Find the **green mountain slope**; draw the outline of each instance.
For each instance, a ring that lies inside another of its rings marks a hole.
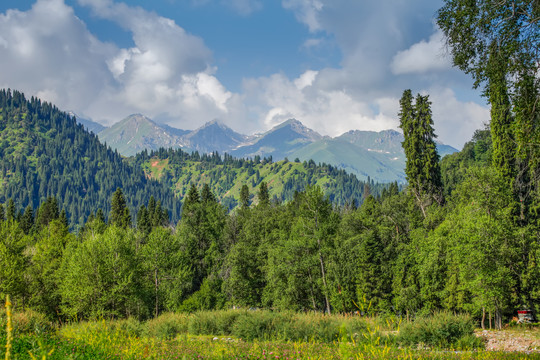
[[[253,160],[237,159],[226,154],[222,159],[218,154],[207,155],[189,154],[181,150],[169,150],[161,149],[157,152],[138,154],[134,161],[141,166],[150,178],[158,179],[174,190],[175,194],[183,198],[193,182],[201,189],[204,183],[209,184],[212,191],[222,203],[230,208],[234,207],[239,199],[240,190],[244,184],[248,185],[251,195],[256,194],[259,185],[262,181],[267,182],[271,198],[278,201],[287,201],[292,199],[296,191],[303,191],[309,185],[319,185],[334,204],[341,205],[349,204],[353,201],[360,205],[364,197],[364,192],[369,188],[370,194],[378,195],[386,185],[372,183],[368,187],[364,181],[359,181],[357,177],[335,167],[324,164],[318,165],[312,161],[306,162],[293,162],[285,160],[274,162],[257,157]]]
[[[289,156],[303,160],[312,159],[316,162],[324,162],[346,170],[363,180],[370,178],[378,182],[390,182],[397,181],[401,183],[406,183],[406,177],[404,172],[405,164],[405,155],[401,146],[403,135],[395,130],[387,130],[378,132],[353,130],[335,138],[325,138],[310,144],[294,152]],[[458,150],[448,145],[436,144],[440,157],[456,152]]]
[[[50,104],[34,98],[27,100],[21,92],[0,90],[0,202],[4,203],[11,198],[21,209],[29,205],[35,208],[49,196],[56,197],[61,208],[65,209],[72,224],[82,224],[91,212],[101,208],[107,216],[109,212],[111,196],[118,187],[122,188],[133,215],[139,204],[146,203],[152,195],[171,211],[171,218],[174,222],[179,218],[180,204],[168,188],[156,181],[147,179],[142,169],[130,165],[123,161],[120,155],[100,143],[96,135],[88,132],[70,116]]]
[[[363,180],[370,178],[378,182],[390,182],[397,181],[402,183],[405,182],[405,175],[403,171],[403,160],[397,156],[391,157],[384,153],[373,151],[369,151],[353,144],[339,139],[325,139],[320,141],[313,143],[291,154],[292,157],[302,160],[313,159],[317,162],[322,162],[336,166],[347,171]]]

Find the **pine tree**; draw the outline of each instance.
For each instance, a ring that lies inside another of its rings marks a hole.
[[[121,188],[117,188],[112,198],[111,203],[110,223],[118,226],[124,228],[128,228],[131,224],[131,216],[128,208]]]
[[[13,199],[10,198],[8,202],[7,208],[7,212],[6,219],[10,221],[14,221],[16,217],[16,212],[15,205]]]
[[[0,204],[0,221],[4,221],[5,219],[4,207],[3,204]]]
[[[250,204],[249,197],[250,199],[250,195],[248,186],[244,184],[241,189],[240,194],[240,204],[241,208],[245,209],[249,208]]]
[[[269,191],[266,182],[262,181],[259,187],[258,198],[258,204],[262,206],[268,206],[270,202],[269,193]]]
[[[426,215],[426,208],[434,202],[442,204],[444,200],[442,192],[442,182],[439,164],[439,157],[434,139],[436,138],[433,127],[433,123],[428,96],[421,96],[419,93],[416,98],[416,104],[412,104],[412,95],[411,90],[405,90],[400,101],[400,125],[404,134],[404,140],[402,144],[406,157],[406,166],[405,171],[409,186],[409,190],[414,197],[425,218]]]
[[[147,208],[143,205],[141,205],[137,214],[137,229],[142,232],[147,236],[150,232],[152,228],[152,227]]]
[[[24,213],[21,219],[21,227],[25,234],[29,234],[34,224],[34,219],[33,210],[32,208],[29,204],[25,209]]]

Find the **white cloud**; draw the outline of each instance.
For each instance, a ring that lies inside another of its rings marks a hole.
[[[294,83],[299,90],[301,90],[308,86],[312,85],[318,73],[317,71],[309,70],[305,72],[300,76],[300,77],[294,80]]]
[[[449,56],[444,53],[444,36],[441,30],[437,30],[434,34],[431,35],[428,41],[422,40],[405,50],[398,52],[394,57],[391,64],[391,69],[394,74],[423,73],[450,69],[452,65]]]
[[[114,45],[103,43],[90,34],[83,23],[74,15],[71,7],[65,5],[62,0],[39,0],[26,12],[10,10],[0,16],[0,33],[4,39],[4,46],[0,48],[0,67],[5,70],[0,73],[0,86],[18,89],[31,94],[38,94],[46,100],[53,101],[59,106],[69,109],[81,109],[103,88],[111,83],[110,73],[104,59],[114,55],[117,50]]]
[[[135,112],[140,112],[184,128],[194,128],[209,120],[220,118],[227,120],[229,115],[245,121],[245,116],[238,112],[243,107],[237,96],[227,91],[214,75],[215,69],[211,66],[212,54],[201,38],[189,34],[171,20],[137,7],[106,0],[79,0],[81,5],[90,7],[96,16],[118,23],[133,35],[134,47],[127,49],[119,48],[113,44],[102,42],[90,33],[83,22],[75,16],[73,9],[65,4],[63,0],[38,0],[29,11],[10,10],[0,16],[0,32],[4,41],[0,41],[0,67],[12,70],[0,72],[0,86],[19,89],[30,95],[36,95],[66,110],[73,110],[83,116],[109,124]]]
[[[490,109],[471,101],[462,101],[458,100],[453,90],[449,88],[443,88],[433,87],[428,90],[432,104],[432,108],[435,131],[441,141],[447,144],[450,144],[460,149],[464,143],[470,140],[475,130],[484,128],[484,124],[488,123],[490,118]]]
[[[379,113],[374,113],[369,103],[357,100],[345,90],[324,90],[317,86],[318,72],[308,70],[298,78],[291,81],[281,74],[273,75],[269,77],[247,80],[244,85],[245,93],[256,99],[247,99],[260,107],[257,111],[261,114],[261,125],[268,129],[290,118],[300,119],[305,125],[323,133],[334,136],[339,135],[351,129],[372,130],[381,130],[396,127],[395,114],[384,113],[382,108]],[[381,103],[385,102],[381,98]]]
[[[131,113],[139,112],[177,127],[191,129],[217,117],[242,133],[261,131],[293,116],[324,135],[338,135],[351,129],[380,130],[397,127],[398,102],[403,89],[410,88],[415,92],[425,89],[431,95],[436,130],[441,140],[460,147],[488,118],[488,109],[476,103],[458,100],[451,89],[461,79],[440,55],[441,33],[433,32],[432,17],[441,2],[428,0],[411,3],[403,0],[388,2],[352,2],[348,0],[283,0],[282,4],[313,32],[324,32],[324,42],[334,41],[343,56],[340,66],[307,70],[292,79],[281,73],[265,77],[245,79],[242,93],[232,93],[219,81],[211,52],[201,38],[188,33],[172,20],[146,10],[110,0],[78,0],[81,5],[89,7],[97,17],[117,23],[133,35],[133,48],[123,48],[98,40],[63,0],[37,0],[33,7],[25,12],[12,10],[0,15],[0,67],[11,70],[0,72],[0,86],[16,88],[54,102],[61,107],[102,122],[117,121]],[[239,12],[257,11],[262,5],[261,0],[238,0],[230,3]],[[320,40],[312,35],[299,48],[320,47]]]
[[[318,17],[319,12],[323,9],[323,5],[322,1],[318,0],[283,0],[282,3],[284,8],[294,11],[298,20],[303,23],[306,24],[311,32],[314,32],[322,28],[319,22]]]

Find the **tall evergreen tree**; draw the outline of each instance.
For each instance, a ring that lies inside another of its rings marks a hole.
[[[110,223],[118,226],[124,228],[128,228],[131,224],[131,217],[128,207],[127,209],[126,201],[121,188],[117,188],[112,198],[111,203]]]
[[[15,205],[13,199],[10,198],[8,202],[6,214],[6,219],[10,221],[11,221],[15,220],[16,214],[16,210]]]
[[[149,234],[152,228],[152,224],[150,219],[149,217],[149,213],[147,209],[144,205],[141,205],[137,214],[137,229],[143,233],[146,237]]]
[[[267,206],[270,204],[270,200],[268,187],[266,182],[263,181],[259,186],[258,199],[258,204],[262,206]]]
[[[410,90],[405,90],[400,101],[400,126],[403,130],[404,134],[403,148],[406,156],[406,166],[405,171],[409,186],[409,190],[413,195],[425,218],[427,207],[434,202],[441,204],[443,203],[442,183],[439,162],[439,158],[434,140],[436,136],[434,132],[430,106],[428,96],[417,95],[416,104],[412,104],[412,94]]]
[[[241,208],[245,209],[249,207],[250,205],[250,199],[249,201],[250,195],[248,186],[244,184],[241,189],[240,194],[240,204]]]
[[[34,216],[32,207],[29,204],[25,209],[24,213],[21,219],[21,227],[25,234],[29,234],[33,227],[34,223]]]

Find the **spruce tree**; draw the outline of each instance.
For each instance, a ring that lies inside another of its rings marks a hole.
[[[141,205],[137,214],[137,229],[142,232],[147,236],[150,232],[152,228],[152,225],[149,216],[147,208],[143,205]]]
[[[202,203],[215,202],[217,201],[214,194],[211,192],[210,187],[208,184],[209,183],[205,183],[201,192],[201,199]]]
[[[248,186],[244,184],[241,189],[240,194],[240,204],[241,208],[246,209],[250,206],[250,200],[249,202],[250,195]]]
[[[34,219],[33,210],[32,208],[29,204],[25,209],[24,213],[21,219],[21,227],[25,234],[29,234],[33,227],[34,223]]]
[[[269,193],[269,191],[266,182],[262,181],[259,187],[258,198],[258,204],[262,206],[268,206],[270,202]]]
[[[13,199],[10,198],[8,202],[7,209],[6,219],[10,221],[14,221],[16,216],[16,212],[15,205]]]
[[[417,95],[415,104],[412,103],[412,95],[411,90],[405,90],[400,101],[400,125],[404,134],[404,140],[402,144],[406,157],[406,166],[405,170],[410,192],[414,197],[425,218],[426,215],[426,208],[434,202],[442,204],[444,200],[442,193],[442,183],[439,162],[439,156],[437,152],[435,141],[436,136],[434,132],[432,116],[428,96]]]
[[[195,205],[200,203],[200,196],[195,184],[191,184],[191,186],[186,196],[185,196],[182,208],[182,217],[183,217],[191,211]]]
[[[125,199],[121,188],[117,188],[112,198],[111,203],[110,223],[118,226],[124,228],[128,228],[131,224],[131,216],[127,207]]]

